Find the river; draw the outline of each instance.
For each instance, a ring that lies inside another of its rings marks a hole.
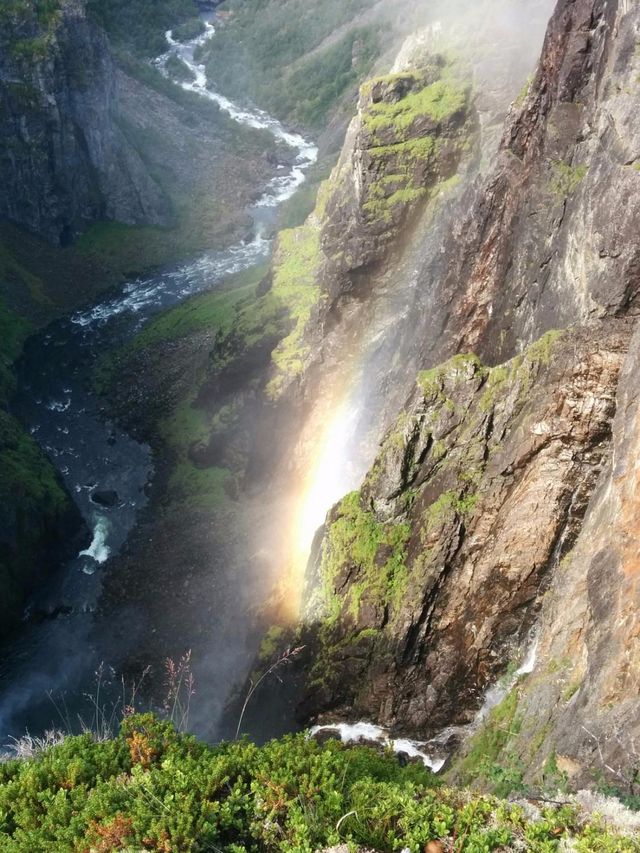
[[[99,399],[91,389],[90,374],[99,354],[132,337],[154,315],[197,293],[214,288],[228,276],[264,261],[272,251],[269,236],[275,228],[278,206],[291,197],[305,179],[305,172],[317,159],[316,147],[262,111],[242,108],[210,89],[205,70],[196,59],[197,48],[216,34],[213,24],[207,19],[202,36],[180,44],[167,32],[168,52],[154,62],[165,75],[168,57],[177,56],[191,69],[193,80],[178,85],[214,102],[237,123],[266,130],[296,153],[293,165],[272,180],[249,211],[254,224],[253,237],[221,251],[212,251],[143,279],[132,280],[93,306],[56,322],[28,341],[18,369],[20,391],[15,404],[16,412],[55,465],[92,532],[92,542],[40,589],[27,608],[22,630],[0,651],[0,744],[28,730],[35,734],[52,725],[75,728],[85,692],[91,692],[104,655],[91,630],[109,559],[119,553],[147,502],[147,487],[153,475],[153,458],[149,447],[134,440],[106,418]]]

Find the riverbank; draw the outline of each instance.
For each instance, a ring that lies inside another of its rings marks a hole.
[[[222,110],[166,78],[157,69],[121,51],[111,79],[120,131],[160,186],[171,215],[166,225],[133,225],[111,220],[77,223],[78,232],[68,245],[58,245],[7,221],[0,222],[0,325],[3,331],[0,347],[0,401],[2,424],[0,439],[0,492],[3,497],[0,518],[0,549],[3,553],[0,580],[4,591],[3,632],[16,629],[27,596],[75,546],[75,533],[81,531],[80,518],[53,467],[18,421],[7,413],[16,387],[14,368],[26,341],[49,323],[126,281],[205,250],[221,249],[250,235],[253,225],[247,209],[263,187],[291,164],[289,150],[266,131],[237,123]],[[100,50],[107,50],[100,40]]]
[[[70,691],[72,706],[77,709],[102,659],[115,666],[121,664],[137,631],[129,629],[126,642],[119,649],[115,624],[102,636],[93,619],[108,569],[108,559],[118,553],[146,506],[153,463],[148,446],[133,439],[111,422],[92,390],[91,374],[98,355],[121,348],[148,320],[191,295],[216,289],[231,274],[248,270],[267,258],[271,246],[266,236],[275,226],[278,206],[295,194],[316,156],[316,148],[263,113],[241,109],[212,92],[192,56],[197,45],[214,34],[208,23],[203,34],[183,44],[168,36],[169,50],[157,63],[158,73],[167,75],[171,56],[192,67],[191,79],[180,84],[185,94],[205,101],[219,125],[241,129],[221,141],[233,149],[213,156],[206,150],[188,167],[192,180],[201,175],[201,193],[211,189],[203,179],[203,160],[211,160],[224,190],[217,203],[233,198],[233,211],[244,205],[240,217],[244,239],[226,248],[216,248],[216,232],[210,228],[205,210],[198,217],[192,199],[182,226],[187,229],[192,216],[198,218],[201,230],[191,233],[192,251],[208,233],[209,250],[182,264],[167,266],[114,290],[101,301],[56,322],[29,340],[21,365],[16,409],[54,463],[92,532],[92,541],[52,582],[41,585],[25,629],[4,649],[1,678],[0,720],[5,733],[21,731],[26,724],[39,729],[46,725],[52,711],[44,699],[45,691]],[[93,227],[70,251],[112,262],[115,277],[129,249],[138,254],[138,240],[122,239],[133,232],[124,226],[111,223]],[[131,263],[147,263],[154,250],[148,227],[135,229],[136,237],[144,241],[145,256],[135,254]],[[176,136],[169,132],[170,143],[154,143],[155,156],[188,159],[188,152],[166,151]],[[200,485],[209,507],[219,492],[218,484],[208,477]],[[257,163],[248,168],[242,158],[247,155],[247,146],[231,145],[241,137],[261,147],[248,152]],[[190,478],[180,485],[183,512],[190,508],[192,484]],[[142,113],[156,134],[163,128],[162,115]],[[144,595],[153,599],[157,589],[152,578],[146,581]],[[216,221],[223,231],[238,233],[235,225],[231,230],[219,216]],[[134,597],[117,615],[132,613]],[[222,299],[238,300],[234,290],[228,290]],[[163,645],[155,637],[156,655]],[[238,164],[237,181],[231,166]],[[201,132],[197,120],[194,134]]]

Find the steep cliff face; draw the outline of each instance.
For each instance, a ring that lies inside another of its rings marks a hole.
[[[624,321],[558,334],[550,333],[503,367],[486,368],[473,356],[458,356],[443,365],[420,374],[413,398],[385,439],[382,449],[360,492],[349,496],[332,512],[318,558],[318,596],[307,612],[308,622],[320,617],[320,652],[311,675],[310,707],[345,710],[427,735],[451,723],[467,722],[481,695],[525,643],[552,575],[575,538],[609,444],[617,380],[628,340],[628,324]]]
[[[638,116],[635,97],[640,60],[637,49],[638,12],[627,3],[560,2],[550,24],[538,70],[521,105],[514,108],[506,128],[496,168],[489,181],[480,185],[468,198],[469,214],[461,218],[443,250],[447,266],[435,264],[424,270],[423,281],[436,279],[437,285],[429,290],[431,313],[426,329],[423,356],[429,361],[457,351],[475,350],[495,363],[549,329],[578,321],[635,311],[639,279],[637,233],[640,184],[638,166]]]
[[[460,198],[478,174],[484,174],[495,153],[497,126],[503,123],[510,104],[535,63],[551,3],[528,0],[522,12],[515,13],[511,3],[479,3],[462,15],[440,3],[433,7],[431,24],[418,26],[402,45],[389,74],[362,85],[358,114],[349,127],[338,164],[319,196],[321,213],[321,247],[326,260],[316,278],[320,296],[301,337],[303,358],[296,373],[276,377],[279,393],[303,403],[305,420],[294,456],[301,469],[313,464],[308,452],[326,425],[327,413],[346,405],[358,409],[357,438],[347,451],[355,486],[373,459],[378,441],[407,397],[417,370],[421,368],[426,325],[433,315],[427,296],[432,280],[424,281],[425,271],[444,263],[443,247],[466,207]],[[526,16],[528,29],[523,31],[520,15]]]
[[[117,123],[117,76],[105,34],[86,17],[84,0],[63,0],[59,3],[26,4],[13,2],[2,5],[0,38],[0,215],[55,242],[67,243],[82,225],[97,219],[115,219],[127,223],[166,223],[169,213],[166,200],[146,170],[145,165]]]
[[[330,261],[325,289],[330,295],[341,278],[388,258],[389,250],[418,204],[440,189],[439,185],[456,175],[464,146],[469,136],[469,89],[442,57],[435,55],[425,66],[368,81],[361,89],[358,117],[350,128],[341,158],[330,182],[331,196],[326,202],[322,246]],[[342,283],[342,289],[351,291],[353,284]]]
[[[313,363],[318,364],[326,355],[333,359],[346,357],[344,338],[363,333],[369,322],[352,318],[342,326],[339,315],[346,302],[356,313],[361,305],[370,313],[376,300],[374,281],[398,261],[413,225],[428,205],[436,206],[467,160],[473,132],[473,115],[468,84],[460,78],[460,71],[438,55],[422,54],[411,69],[366,81],[361,90],[357,114],[349,128],[341,156],[329,180],[321,186],[315,213],[304,228],[316,231],[317,258],[306,267],[311,283],[316,289],[312,319],[298,329],[299,357],[291,364],[283,363],[275,352],[276,373],[270,385],[272,399],[281,397],[286,389],[298,386]],[[276,253],[276,274],[280,259]]]
[[[629,350],[640,284],[637,240],[640,212],[637,92],[639,12],[628,3],[560,0],[551,20],[537,72],[508,119],[496,166],[466,193],[439,250],[428,255],[418,274],[420,333],[398,344],[397,360],[422,366],[416,390],[387,436],[362,488],[332,510],[316,554],[312,587],[317,591],[305,615],[315,656],[302,708],[303,716],[320,711],[361,715],[426,736],[449,724],[470,722],[487,688],[511,662],[517,663],[534,634],[540,639],[535,669],[513,693],[513,725],[503,740],[503,753],[518,757],[530,780],[538,777],[550,757],[576,781],[593,781],[596,771],[623,788],[635,756],[638,716],[636,538],[637,337]]]
[[[637,462],[640,448],[638,367],[640,362],[640,334],[636,331],[623,369],[616,402],[618,410],[613,425],[613,445],[578,540],[557,571],[541,612],[538,665],[531,677],[522,686],[519,697],[520,732],[509,745],[511,752],[526,760],[529,778],[536,776],[549,754],[555,754],[559,770],[575,784],[594,782],[602,770],[610,783],[623,794],[634,793],[638,763],[637,744],[640,703],[639,595],[638,580],[639,483]]]

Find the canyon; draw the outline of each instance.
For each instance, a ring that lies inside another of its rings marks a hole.
[[[103,661],[115,671],[106,693],[152,666],[144,702],[161,707],[163,662],[190,654],[197,687],[190,727],[210,741],[233,733],[248,681],[297,650],[248,710],[244,730],[259,741],[313,724],[329,731],[364,722],[430,757],[451,783],[491,789],[497,778],[536,789],[559,784],[637,794],[638,670],[636,492],[640,162],[637,91],[640,68],[640,13],[626,0],[482,1],[462,10],[442,2],[408,10],[402,3],[322,3],[313,21],[270,0],[262,15],[239,0],[184,15],[143,69],[79,0],[65,0],[55,15],[14,16],[0,64],[1,215],[7,238],[0,307],[16,335],[2,351],[2,461],[12,475],[0,480],[5,640],[0,714],[7,736],[48,721],[47,690],[83,693]],[[293,30],[272,63],[257,45],[284,23]],[[286,82],[289,97],[275,90],[269,75]]]

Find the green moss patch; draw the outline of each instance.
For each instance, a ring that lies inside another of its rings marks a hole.
[[[308,349],[303,340],[304,331],[310,318],[312,309],[319,299],[320,293],[318,277],[321,268],[320,231],[319,226],[310,220],[304,226],[280,233],[273,263],[273,276],[272,297],[286,307],[288,318],[294,326],[274,351],[272,357],[277,373],[267,387],[267,394],[274,399],[278,397],[286,381],[301,374],[303,370]]]
[[[373,103],[364,115],[364,125],[376,138],[382,131],[407,132],[421,119],[427,118],[436,123],[444,123],[465,110],[468,97],[468,89],[453,81],[447,80],[439,80],[417,91],[412,92],[398,101],[389,103],[385,102]]]
[[[322,559],[320,573],[324,591],[323,602],[328,622],[335,620],[342,614],[348,613],[356,622],[363,600],[382,608],[388,603],[400,599],[407,580],[406,547],[410,534],[409,524],[379,523],[372,513],[362,509],[360,492],[354,492],[343,499],[336,511],[323,546]],[[345,598],[336,592],[342,585],[339,578],[352,568],[354,573]]]
[[[266,265],[259,265],[233,277],[226,282],[223,289],[211,291],[194,297],[152,319],[134,339],[132,343],[132,349],[137,350],[172,341],[203,331],[218,332],[228,330],[241,309],[255,297],[255,288],[263,278],[267,271]]]
[[[224,487],[231,475],[230,470],[216,467],[199,468],[188,460],[184,460],[174,467],[169,480],[169,488],[172,493],[173,500],[179,503],[183,509],[194,506],[200,509],[214,510],[224,505],[229,497]]]
[[[558,161],[552,164],[552,176],[549,184],[549,188],[559,201],[563,201],[577,189],[587,174],[589,168],[585,165],[579,165],[575,166],[562,161]]]
[[[25,319],[14,312],[9,310],[4,301],[0,296],[0,405],[5,404],[14,389],[15,381],[10,367],[19,355],[24,341],[31,330],[31,326]]]
[[[362,120],[361,143],[366,152],[364,190],[362,209],[367,223],[389,229],[399,225],[404,215],[416,207],[417,203],[435,193],[442,184],[454,176],[451,171],[465,144],[464,121],[467,112],[469,89],[453,78],[449,69],[445,67],[419,72],[390,75],[367,81],[361,89],[361,114]],[[458,119],[452,128],[443,128],[454,116]],[[434,73],[442,78],[433,82]],[[448,157],[441,156],[445,150]]]
[[[0,0],[0,26],[2,33],[11,36],[8,40],[8,50],[14,60],[29,65],[40,62],[47,58],[53,43],[54,35],[61,18],[61,0],[33,0],[29,3],[25,0]]]
[[[462,758],[455,766],[452,772],[453,777],[462,784],[467,785],[480,780],[485,782],[512,739],[516,737],[520,730],[521,722],[518,716],[518,691],[515,687],[507,695],[490,713],[478,732],[472,738]]]

